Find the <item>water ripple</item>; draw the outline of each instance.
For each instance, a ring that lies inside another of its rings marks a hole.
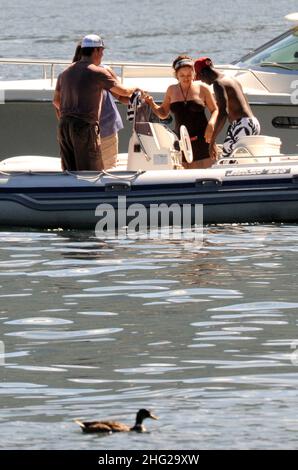
[[[269,312],[271,311],[298,308],[298,303],[280,302],[275,300],[270,302],[256,302],[240,304],[231,305],[220,307],[212,308],[208,311],[260,311],[265,310]]]
[[[196,446],[205,435],[205,442],[223,442],[222,437],[234,433],[235,442],[239,443],[234,423],[242,423],[237,427],[243,433],[251,427],[258,436],[269,435],[266,423],[270,423],[280,437],[288,435],[292,425],[277,428],[282,419],[290,423],[297,404],[296,390],[297,386],[296,291],[296,231],[292,227],[237,226],[206,228],[204,246],[199,248],[196,244],[164,241],[99,241],[89,232],[5,233],[0,245],[1,294],[11,296],[2,298],[1,312],[3,377],[0,392],[5,404],[0,413],[0,420],[5,428],[2,434],[7,437],[5,421],[19,422],[34,445],[49,446],[49,434],[43,431],[50,422],[55,431],[53,446],[71,441],[79,448],[90,445],[94,440],[82,440],[79,431],[72,423],[73,417],[112,416],[116,409],[133,416],[137,408],[152,407],[161,417],[162,429],[167,429],[167,442],[161,437],[162,445],[177,445],[177,428],[187,420],[190,433],[186,442]],[[24,421],[35,428],[33,437]],[[20,442],[20,448],[28,448],[28,441]],[[9,446],[9,438],[4,436],[4,445]],[[218,428],[218,440],[214,441],[214,434]]]
[[[25,318],[16,320],[12,320],[4,322],[5,324],[16,325],[58,325],[71,324],[74,322],[72,321],[59,318],[47,317],[33,317],[31,318]]]
[[[9,336],[14,336],[21,337],[29,339],[52,340],[64,340],[85,337],[103,335],[107,335],[115,333],[122,331],[122,328],[104,328],[102,329],[97,329],[74,331],[66,331],[46,330],[48,329],[40,330],[31,330],[15,332],[7,333],[4,335]]]

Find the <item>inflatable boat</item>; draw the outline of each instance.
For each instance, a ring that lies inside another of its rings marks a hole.
[[[121,154],[116,169],[99,172],[62,172],[58,158],[41,156],[20,156],[8,158],[0,163],[0,227],[21,227],[95,229],[102,217],[112,214],[116,225],[127,225],[142,208],[147,215],[167,209],[169,216],[168,223],[172,225],[175,209],[187,207],[190,211],[191,223],[197,223],[195,209],[201,207],[202,224],[240,223],[298,222],[298,155],[285,155],[280,153],[280,138],[265,136],[249,136],[239,140],[232,156],[227,159],[220,159],[209,169],[182,169],[182,151],[188,161],[192,161],[192,150],[186,128],[182,128],[180,142],[173,132],[163,124],[156,122],[137,122],[134,126],[127,154]],[[118,218],[122,209],[121,224]]]

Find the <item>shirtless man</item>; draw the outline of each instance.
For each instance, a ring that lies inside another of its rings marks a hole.
[[[211,59],[203,57],[196,60],[194,65],[196,74],[196,79],[213,86],[215,96],[219,110],[210,144],[211,157],[216,158],[216,148],[215,141],[217,136],[223,128],[227,118],[230,123],[223,146],[223,152],[222,157],[228,157],[232,152],[238,139],[243,136],[260,134],[260,125],[258,120],[253,114],[249,104],[243,92],[241,84],[236,80],[221,73],[214,68]]]

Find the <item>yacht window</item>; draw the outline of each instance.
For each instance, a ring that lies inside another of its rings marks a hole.
[[[276,128],[294,129],[298,129],[298,115],[297,117],[287,116],[278,116],[280,117],[275,117],[272,121],[273,126]]]
[[[282,35],[243,57],[236,65],[247,66],[247,67],[256,65],[261,66],[282,66],[286,69],[294,70],[298,70],[298,26]]]

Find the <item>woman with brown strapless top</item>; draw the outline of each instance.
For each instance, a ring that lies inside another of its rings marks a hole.
[[[179,56],[173,61],[173,66],[178,83],[168,87],[163,103],[159,106],[154,102],[152,96],[147,95],[144,100],[149,104],[153,111],[159,118],[166,119],[171,111],[175,117],[175,131],[180,138],[180,126],[185,125],[190,135],[193,152],[193,161],[190,165],[183,159],[183,166],[186,168],[206,168],[212,165],[215,161],[210,158],[210,153],[209,144],[218,112],[217,106],[208,86],[200,82],[194,80],[194,65],[192,59],[188,56]],[[211,116],[208,122],[205,112],[206,107],[209,111]]]
[[[209,146],[204,137],[208,122],[205,113],[205,108],[202,104],[195,100],[189,100],[185,102],[179,101],[172,102],[170,105],[170,109],[175,117],[175,133],[180,137],[179,131],[181,125],[185,125],[188,131],[191,141],[193,153],[193,160],[195,161],[209,158]]]

